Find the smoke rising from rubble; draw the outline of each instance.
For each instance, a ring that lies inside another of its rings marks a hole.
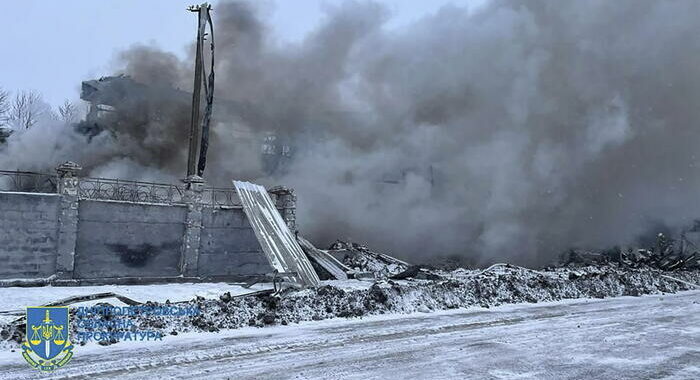
[[[569,247],[601,247],[629,243],[656,224],[681,227],[700,215],[698,162],[700,78],[700,1],[613,1],[562,2],[529,0],[525,1],[494,1],[473,12],[452,5],[400,29],[386,28],[390,15],[382,6],[369,2],[350,2],[329,8],[320,26],[299,43],[280,43],[271,33],[272,26],[252,4],[233,2],[214,4],[217,59],[215,114],[207,180],[221,185],[233,178],[293,186],[299,197],[298,219],[301,233],[324,245],[337,237],[365,241],[374,248],[420,262],[443,255],[461,255],[482,262],[505,260],[523,264],[541,264]],[[78,162],[93,163],[91,174],[180,179],[183,175],[189,112],[144,125],[124,125],[115,139],[102,133],[89,144],[80,138]],[[141,45],[123,53],[121,70],[139,81],[158,86],[191,87],[191,59],[181,63],[174,55]],[[231,136],[233,127],[278,133],[291,141],[296,153],[287,173],[272,178],[262,175],[258,151],[245,150]],[[60,155],[50,150],[34,154],[48,162]],[[223,98],[238,105],[228,109]]]

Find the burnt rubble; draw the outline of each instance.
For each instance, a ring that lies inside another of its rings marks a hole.
[[[326,250],[322,250],[315,247],[307,240],[297,234],[296,238],[300,246],[311,262],[321,279],[328,280],[332,279],[341,280],[349,279],[374,280],[391,278],[405,272],[412,267],[409,263],[385,254],[373,251],[361,244],[339,240],[335,242]]]
[[[339,260],[346,266],[357,272],[372,273],[377,278],[384,278],[393,276],[405,271],[411,266],[408,263],[385,254],[372,251],[364,245],[352,242],[347,242],[338,240],[329,247],[327,252]]]
[[[571,250],[561,255],[556,266],[564,266],[571,267],[597,265],[611,265],[630,268],[651,268],[666,271],[700,270],[700,251],[686,234],[682,234],[679,240],[670,239],[662,233],[658,233],[656,245],[650,248],[637,248],[629,247],[625,249],[618,247],[604,251]]]

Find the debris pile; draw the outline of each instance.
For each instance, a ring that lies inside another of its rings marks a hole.
[[[295,286],[234,296],[226,292],[217,299],[198,297],[189,301],[170,303],[146,302],[147,307],[176,306],[201,310],[200,314],[176,319],[147,314],[129,315],[131,328],[137,330],[155,330],[165,335],[176,335],[183,332],[213,332],[250,326],[285,325],[299,322],[341,317],[346,318],[389,313],[423,312],[477,306],[486,308],[507,303],[542,302],[581,298],[599,298],[667,293],[700,288],[700,269],[696,251],[677,251],[674,244],[662,235],[658,236],[657,248],[624,250],[618,249],[601,252],[573,250],[564,255],[560,265],[536,270],[505,264],[495,264],[483,270],[458,268],[450,270],[412,265],[388,255],[376,252],[360,244],[338,240],[326,250],[319,249],[297,234],[295,240],[323,281],[319,286],[302,288]],[[0,341],[10,345],[18,344],[25,338],[22,318],[0,327]],[[93,295],[91,299],[102,299],[115,296],[127,304],[134,301],[111,293]],[[94,325],[104,325],[109,316],[97,314],[89,317],[95,319]],[[126,332],[116,327],[111,333]],[[75,323],[71,330],[78,332]]]
[[[328,250],[322,250],[315,247],[307,240],[297,234],[297,240],[300,246],[318,273],[320,278],[324,280],[334,279],[339,280],[353,279],[368,280],[388,279],[407,271],[412,265],[391,256],[373,251],[361,244],[338,240],[331,245]]]
[[[633,268],[652,268],[665,271],[692,270],[700,270],[700,250],[684,233],[678,241],[670,239],[660,232],[657,236],[656,246],[652,248],[628,248],[624,249],[617,247],[610,250],[597,252],[582,250],[572,250],[561,255],[559,265],[571,267],[597,265],[614,265]]]
[[[620,262],[625,265],[633,267],[647,266],[656,268],[667,271],[700,269],[700,253],[696,252],[688,254],[684,254],[680,252],[670,252],[666,254],[657,254],[652,251],[644,249],[622,253]]]
[[[376,278],[387,278],[398,274],[408,269],[410,265],[408,263],[385,254],[372,251],[364,245],[356,243],[338,240],[329,247],[327,252],[340,261],[346,266],[357,272],[366,272],[374,274]]]
[[[387,279],[370,282],[354,281],[351,287],[347,281],[325,281],[320,287],[297,290],[290,288],[280,294],[261,293],[240,297],[223,294],[216,300],[209,300],[199,297],[187,302],[175,303],[179,306],[199,308],[201,315],[172,319],[151,315],[130,316],[136,329],[155,329],[168,336],[190,331],[207,332],[251,326],[283,325],[300,322],[340,317],[345,318],[390,313],[424,312],[476,306],[489,307],[508,303],[541,302],[580,298],[599,298],[666,293],[695,289],[700,282],[700,271],[684,271],[665,272],[650,268],[630,268],[611,265],[551,268],[539,271],[506,264],[496,264],[484,270],[427,271],[434,275],[433,279],[408,278],[401,280]],[[0,326],[0,338],[18,343],[22,341],[24,328],[22,324]],[[149,306],[167,306],[169,302],[161,304],[148,302]],[[108,317],[95,315],[96,319]],[[353,251],[364,252],[354,247]]]

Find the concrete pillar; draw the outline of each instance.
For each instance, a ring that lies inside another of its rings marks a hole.
[[[186,185],[184,200],[188,208],[186,216],[185,229],[181,251],[180,271],[182,276],[189,277],[193,277],[197,276],[199,252],[200,247],[203,212],[202,194],[204,187],[204,181],[200,176],[190,176],[183,181]]]
[[[58,248],[56,266],[56,273],[59,279],[69,279],[73,277],[74,266],[75,262],[75,253],[78,229],[79,210],[78,192],[79,180],[78,173],[82,168],[77,164],[73,162],[65,162],[56,168],[58,175],[58,182],[57,191],[61,196],[58,229]]]
[[[296,232],[296,203],[297,199],[294,193],[293,189],[280,186],[278,186],[268,189],[268,192],[276,197],[276,206],[288,227],[292,232]]]

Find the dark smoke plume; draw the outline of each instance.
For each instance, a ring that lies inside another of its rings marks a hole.
[[[573,2],[531,0],[523,1],[494,1],[473,12],[452,5],[398,30],[384,27],[390,16],[383,6],[369,2],[351,2],[329,9],[320,26],[297,44],[276,41],[269,24],[251,3],[218,3],[214,8],[217,43],[217,98],[208,180],[221,185],[234,178],[294,186],[299,197],[300,231],[322,244],[337,237],[351,237],[406,258],[424,261],[436,256],[458,254],[484,262],[501,260],[538,265],[569,247],[600,248],[629,243],[656,224],[679,228],[700,215],[698,157],[700,100],[700,3],[696,1],[597,0]],[[187,131],[187,118],[118,129],[117,140],[105,134],[81,146],[80,161],[98,163],[93,173],[181,179],[187,144],[171,128]],[[189,89],[192,65],[154,48],[138,47],[123,53],[122,71],[144,84]],[[236,131],[273,132],[291,142],[295,157],[283,175],[266,176],[257,151],[245,148],[234,136]],[[62,156],[54,150],[42,153],[47,161]]]

